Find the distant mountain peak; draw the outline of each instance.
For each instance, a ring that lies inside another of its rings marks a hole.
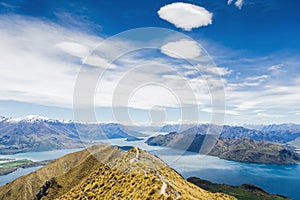
[[[11,117],[9,118],[5,118],[3,119],[7,121],[5,122],[14,123],[24,122],[26,123],[43,122],[59,122],[63,123],[65,121],[60,120],[52,119],[42,116],[36,115],[28,115],[28,116],[16,118]],[[1,121],[1,117],[0,119]]]
[[[25,117],[24,116],[24,120],[33,120],[31,121],[41,120],[46,121],[44,120],[49,120],[51,119],[43,116],[35,115],[29,115]]]

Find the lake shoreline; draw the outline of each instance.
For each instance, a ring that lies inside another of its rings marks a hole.
[[[22,160],[9,160],[9,161],[4,163],[0,163],[0,176],[8,175],[8,174],[12,173],[21,168],[25,169],[27,168],[40,166],[44,166],[54,160],[48,160],[36,162],[31,161],[33,160],[24,159]]]
[[[234,185],[249,184],[255,185],[266,190],[269,194],[278,193],[284,196],[287,196],[293,199],[300,199],[300,196],[294,188],[300,187],[300,165],[298,164],[287,165],[265,164],[249,163],[233,161],[230,161],[207,155],[201,157],[199,154],[191,152],[183,152],[163,147],[149,146],[142,141],[136,141],[128,142],[123,139],[114,139],[109,141],[105,140],[103,143],[120,146],[137,146],[159,157],[171,167],[179,173],[185,178],[193,176],[208,180],[215,183]],[[46,158],[54,159],[62,156],[66,154],[81,150],[83,149],[67,149],[65,150],[60,150],[41,152],[33,152],[14,155],[15,158],[28,158],[35,161],[40,161]],[[5,182],[9,182],[18,177],[11,176],[12,178],[7,177]],[[8,156],[0,155],[0,158],[8,158]],[[288,185],[293,185],[296,186],[292,188]],[[6,176],[14,175],[14,173],[11,174]],[[2,185],[3,181],[0,184]]]

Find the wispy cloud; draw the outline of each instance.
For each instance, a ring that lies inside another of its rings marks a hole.
[[[0,16],[0,38],[1,42],[0,51],[0,59],[1,63],[0,74],[0,100],[14,100],[18,101],[61,106],[70,106],[72,102],[72,93],[77,74],[80,68],[81,63],[80,59],[88,55],[88,53],[98,42],[102,40],[101,38],[79,32],[66,29],[56,24],[22,16]]]
[[[142,109],[151,109],[155,106],[170,108],[176,108],[182,106],[197,104],[205,113],[212,113],[211,92],[218,92],[225,87],[226,107],[225,113],[229,122],[243,121],[248,122],[255,122],[262,118],[266,123],[275,119],[279,122],[296,120],[299,116],[300,84],[298,55],[285,56],[276,54],[262,57],[255,57],[245,58],[242,53],[238,54],[227,49],[217,48],[211,54],[220,66],[198,64],[197,69],[184,63],[177,63],[178,59],[169,60],[176,56],[168,57],[158,51],[152,50],[154,56],[148,58],[143,52],[138,52],[124,56],[114,63],[103,79],[95,94],[95,106],[111,106],[115,89],[119,90],[120,99],[128,98],[128,107]],[[84,59],[104,38],[76,30],[68,29],[53,23],[36,19],[10,15],[0,17],[0,39],[1,43],[0,50],[0,100],[11,100],[46,105],[53,105],[61,107],[72,107],[74,85],[79,71],[83,62],[91,67],[102,68],[110,64],[106,58],[120,54],[120,49],[129,49],[136,44],[123,40],[108,42],[103,50],[92,56],[88,60]],[[185,55],[189,58],[193,58],[206,52],[198,49],[193,42],[177,40],[168,40],[164,44],[173,44],[166,49]],[[159,83],[165,87],[158,85],[146,85],[142,88],[136,87],[144,83],[152,82]],[[116,105],[123,106],[123,102],[115,101]],[[187,49],[182,48],[181,41],[186,45]],[[183,52],[191,49],[196,52]],[[216,110],[222,112],[221,108]]]
[[[220,67],[212,66],[208,66],[210,67],[203,68],[204,71],[208,73],[220,76],[230,75],[232,72],[233,71],[228,68]]]
[[[12,5],[5,2],[0,2],[0,6],[1,6],[8,9],[13,9],[18,8],[18,6]]]
[[[236,0],[234,4],[237,8],[242,9],[243,3],[244,5],[244,0]],[[229,5],[232,4],[233,0],[228,0],[227,4]]]
[[[276,71],[280,70],[283,66],[282,64],[276,64],[278,65],[273,65],[269,67],[268,66],[268,70],[272,71]]]

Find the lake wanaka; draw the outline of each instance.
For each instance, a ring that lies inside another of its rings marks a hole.
[[[254,184],[270,193],[274,193],[286,196],[295,199],[300,199],[300,194],[298,190],[300,187],[300,164],[286,165],[259,164],[229,161],[210,156],[200,156],[199,154],[191,152],[185,152],[168,148],[155,146],[149,146],[142,140],[129,142],[124,139],[113,139],[111,140],[97,141],[104,143],[121,146],[136,146],[160,157],[164,161],[181,174],[185,178],[194,176],[214,182],[235,185],[246,184]],[[68,149],[64,150],[60,150],[39,152],[30,152],[11,155],[0,155],[0,158],[25,158],[37,161],[52,159],[57,158],[66,154],[80,150],[81,149]],[[39,169],[39,167],[32,167],[25,169],[20,169],[10,174],[4,176],[0,176],[0,186],[18,177]]]

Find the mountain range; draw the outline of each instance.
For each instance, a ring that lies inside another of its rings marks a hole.
[[[8,118],[0,117],[0,154],[11,154],[32,151],[38,151],[60,149],[83,147],[86,142],[97,140],[120,138],[125,138],[130,141],[139,139],[137,137],[145,136],[144,134],[130,130],[126,127],[116,123],[110,123],[106,124],[100,123],[84,123],[69,121],[61,121],[38,116],[28,116],[24,118]]]
[[[143,129],[148,130],[152,130],[169,133],[174,131],[186,134],[191,134],[204,135],[208,132],[218,135],[222,138],[235,139],[249,139],[257,141],[265,141],[278,143],[298,146],[300,138],[300,125],[294,124],[267,125],[255,126],[253,129],[240,126],[231,126],[227,125],[221,126],[209,124],[201,124],[197,125],[189,124],[168,124],[162,127],[134,127],[126,126],[116,123],[91,123],[71,121],[65,121],[46,118],[32,115],[22,118],[10,118],[0,117],[0,154],[11,154],[32,151],[37,151],[83,147],[88,143],[96,143],[100,140],[119,138],[125,138],[129,141],[139,140],[139,137],[145,137],[150,135],[143,134]]]
[[[247,125],[246,127],[240,126],[231,126],[227,125],[221,126],[210,124],[188,125],[182,125],[179,129],[179,125],[173,124],[175,125],[165,125],[161,130],[161,132],[178,132],[192,134],[205,134],[209,131],[216,135],[219,135],[220,137],[236,139],[239,138],[245,138],[252,139],[258,141],[266,141],[282,143],[287,143],[300,138],[300,125],[289,123],[284,124],[262,125],[257,125],[253,126]]]
[[[169,147],[183,150],[190,151],[202,154],[207,154],[218,157],[223,159],[246,162],[261,163],[284,164],[291,164],[300,162],[300,155],[296,152],[281,145],[269,142],[263,141],[256,141],[251,139],[245,138],[229,138],[219,137],[215,135],[206,134],[202,134],[195,132],[190,131],[187,133],[178,133],[174,132],[164,135],[159,135],[154,137],[150,137],[146,142],[148,145],[159,146],[165,146]],[[194,131],[199,129],[189,129]]]

